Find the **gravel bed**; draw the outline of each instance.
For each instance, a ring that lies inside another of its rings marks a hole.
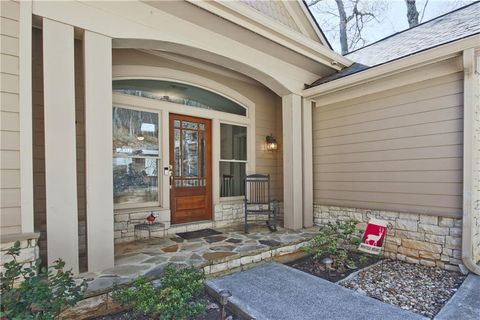
[[[427,317],[433,318],[448,300],[457,290],[465,278],[462,274],[444,270],[438,268],[406,263],[401,261],[385,260],[384,262],[367,270],[359,272],[357,276],[340,284],[343,286],[374,298],[420,314]]]

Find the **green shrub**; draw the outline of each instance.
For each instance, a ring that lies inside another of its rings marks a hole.
[[[193,267],[180,269],[171,265],[166,267],[160,280],[160,284],[157,288],[146,278],[141,276],[134,280],[130,287],[121,289],[117,289],[112,293],[113,299],[125,307],[133,311],[153,318],[170,319],[188,319],[196,316],[200,314],[205,310],[206,304],[202,301],[197,301],[204,288],[203,283],[204,278],[203,274]]]
[[[309,245],[303,247],[302,250],[313,255],[313,257],[317,259],[327,257],[333,258],[333,266],[337,268],[343,268],[347,265],[351,267],[355,267],[354,262],[348,259],[348,246],[360,244],[360,231],[356,229],[358,221],[354,220],[348,220],[343,222],[338,221],[334,224],[330,223],[320,229],[319,234],[312,239]]]
[[[1,292],[1,307],[0,316],[10,319],[56,319],[61,312],[68,307],[76,304],[83,296],[86,286],[85,281],[78,285],[74,281],[71,270],[63,271],[65,264],[62,260],[55,261],[53,265],[48,268],[39,268],[40,260],[36,261],[33,267],[26,267],[22,264],[17,262],[17,258],[20,253],[20,243],[17,241],[12,248],[7,251],[7,255],[11,256],[13,260],[4,264],[4,272],[0,273],[1,283],[0,294]]]

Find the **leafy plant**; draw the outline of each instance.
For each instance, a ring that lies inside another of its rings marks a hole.
[[[0,316],[9,319],[56,319],[61,312],[68,307],[74,305],[82,298],[86,288],[86,282],[84,281],[77,285],[70,270],[64,271],[65,262],[59,259],[51,266],[47,268],[40,268],[40,260],[36,261],[33,267],[26,267],[16,259],[20,254],[20,244],[18,241],[7,251],[7,255],[11,256],[12,260],[4,264],[5,271],[0,273],[1,283],[0,289],[1,297],[1,307]]]
[[[154,318],[169,319],[187,319],[192,318],[200,314],[205,310],[206,304],[202,301],[198,301],[199,294],[203,291],[204,287],[203,285],[204,275],[193,267],[189,268],[179,269],[172,265],[168,265],[165,269],[160,281],[160,285],[156,287],[146,278],[142,276],[135,279],[130,287],[115,290],[112,295],[113,299],[119,303],[135,312]]]
[[[348,245],[358,245],[360,242],[359,231],[356,230],[357,220],[348,220],[344,222],[338,221],[335,223],[329,223],[320,229],[319,234],[314,237],[310,243],[310,244],[302,248],[305,252],[312,254],[315,259],[326,257],[330,257],[333,261],[333,265],[335,268],[356,267],[354,262],[348,259]]]
[[[362,255],[361,257],[360,255],[359,262],[360,264],[364,265],[368,262],[368,258],[364,255]]]

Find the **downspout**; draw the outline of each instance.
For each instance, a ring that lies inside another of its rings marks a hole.
[[[480,266],[474,261],[473,244],[473,211],[475,198],[474,193],[479,191],[474,190],[473,181],[475,170],[478,174],[478,169],[474,170],[474,166],[477,166],[475,152],[479,152],[476,147],[476,142],[474,138],[475,120],[475,108],[478,103],[476,96],[477,87],[475,69],[475,49],[471,48],[463,51],[464,83],[464,128],[463,175],[463,200],[462,243],[462,260],[465,267],[475,274],[480,275]]]

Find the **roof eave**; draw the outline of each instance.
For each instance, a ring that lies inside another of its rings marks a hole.
[[[480,34],[476,34],[453,42],[431,48],[399,59],[376,66],[370,68],[320,85],[303,90],[303,96],[308,99],[314,99],[345,89],[349,87],[381,78],[412,69],[436,61],[460,52],[466,49],[480,47]]]
[[[352,61],[337,53],[325,46],[277,22],[251,10],[239,3],[227,1],[225,2],[218,2],[186,0],[199,7],[245,28],[281,45],[314,61],[318,62],[335,70],[340,70],[351,65]]]

